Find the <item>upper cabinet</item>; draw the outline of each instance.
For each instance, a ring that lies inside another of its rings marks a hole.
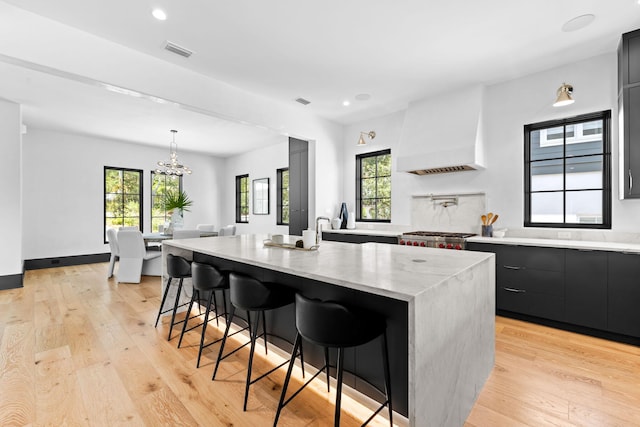
[[[618,51],[619,74],[618,72],[619,106],[621,113],[620,133],[624,142],[624,186],[620,193],[623,198],[640,198],[640,120],[636,119],[640,116],[640,29],[623,35]]]

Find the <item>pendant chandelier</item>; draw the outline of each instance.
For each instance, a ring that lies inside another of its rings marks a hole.
[[[172,140],[170,143],[170,161],[157,161],[158,168],[154,171],[157,173],[162,174],[180,176],[187,174],[191,174],[192,172],[188,166],[179,163],[177,153],[177,145],[175,141],[175,135],[177,132],[177,130],[171,130],[172,134]]]

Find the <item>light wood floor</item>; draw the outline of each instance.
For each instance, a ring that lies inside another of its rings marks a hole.
[[[278,372],[252,386],[247,413],[242,411],[246,352],[241,352],[221,364],[218,380],[210,381],[217,345],[204,358],[200,369],[195,368],[199,331],[192,331],[181,349],[176,349],[177,339],[166,342],[166,326],[153,327],[160,296],[159,278],[145,278],[141,284],[117,284],[114,279],[106,280],[106,263],[26,272],[24,288],[0,292],[0,426],[47,425],[140,425],[271,426],[285,372]],[[499,317],[496,323],[496,365],[465,426],[640,426],[640,348],[611,342]],[[280,426],[323,426],[332,424],[334,395],[325,393],[320,385],[303,393],[284,409]],[[368,417],[367,411],[346,401],[342,425],[355,427]],[[271,362],[256,360],[256,371],[265,371]],[[388,425],[382,417],[371,425]],[[222,333],[212,327],[212,337]]]

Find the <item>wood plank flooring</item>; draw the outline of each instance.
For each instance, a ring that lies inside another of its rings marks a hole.
[[[106,279],[107,263],[26,271],[23,289],[0,291],[0,426],[49,425],[112,425],[271,426],[285,371],[281,370],[252,386],[247,413],[242,410],[247,351],[242,351],[223,362],[216,381],[210,381],[218,345],[205,352],[200,370],[195,368],[199,329],[187,335],[181,349],[176,349],[177,339],[166,342],[167,326],[153,327],[160,297],[160,278],[144,277],[142,284],[117,284],[114,279]],[[466,423],[465,427],[525,426],[640,426],[640,348],[499,317],[496,322],[496,360],[495,367]],[[295,399],[283,412],[280,426],[332,426],[334,393],[327,394],[319,383]],[[343,409],[343,426],[358,426],[369,414],[366,409],[346,398]],[[256,372],[265,372],[273,362],[259,356],[255,364]],[[370,424],[383,427],[389,424],[382,416]],[[211,338],[221,336],[221,330],[211,327]]]

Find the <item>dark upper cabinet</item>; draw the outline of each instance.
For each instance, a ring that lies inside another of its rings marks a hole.
[[[289,224],[289,235],[302,235],[302,230],[308,229],[308,142],[289,137],[289,207],[290,211]]]
[[[607,300],[608,314],[608,330],[613,332],[635,337],[640,337],[640,254],[608,253],[608,296]]]
[[[607,253],[596,251],[587,251],[567,249],[565,255],[565,321],[572,324],[605,330],[607,325]]]
[[[623,198],[640,198],[640,120],[637,119],[640,113],[640,29],[623,35],[618,51],[618,59],[619,68],[618,72],[619,106],[623,121],[623,125],[619,132],[623,135],[624,146],[624,185]]]

